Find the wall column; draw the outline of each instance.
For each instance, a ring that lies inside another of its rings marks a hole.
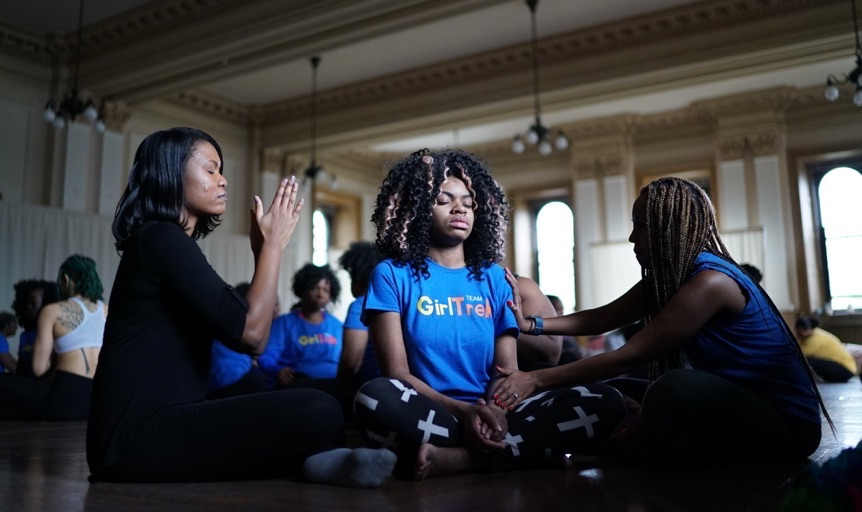
[[[720,230],[730,238],[734,232],[762,230],[761,261],[747,261],[744,255],[730,253],[740,263],[746,262],[759,266],[765,277],[761,284],[781,311],[792,312],[797,308],[798,283],[796,273],[795,252],[786,250],[794,244],[792,210],[790,206],[790,180],[787,165],[784,111],[789,99],[771,92],[763,95],[753,94],[730,97],[700,104],[713,120],[715,129],[716,177],[716,206]],[[756,257],[757,251],[745,251]]]

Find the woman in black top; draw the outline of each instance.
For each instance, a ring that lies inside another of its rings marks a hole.
[[[127,187],[116,209],[113,230],[117,249],[122,255],[110,299],[110,311],[89,415],[87,451],[92,480],[135,481],[188,481],[235,479],[296,473],[307,457],[333,447],[342,432],[342,417],[337,400],[317,390],[291,390],[206,401],[212,339],[218,339],[236,351],[258,355],[264,350],[270,329],[282,252],[294,231],[302,205],[294,177],[281,181],[271,206],[267,210],[256,195],[251,216],[251,245],[255,261],[254,275],[246,296],[241,296],[212,270],[195,240],[207,236],[219,223],[227,202],[226,181],[222,173],[222,154],[217,142],[204,132],[188,128],[176,128],[152,133],[138,147]],[[313,480],[350,485],[380,485],[388,475],[385,464],[372,464],[382,457],[386,463],[389,453],[359,453],[359,466],[369,461],[373,481],[357,479],[338,468],[357,463],[357,454],[339,450],[336,458],[324,458],[326,472],[310,471]]]

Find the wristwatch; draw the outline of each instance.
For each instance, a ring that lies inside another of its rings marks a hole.
[[[527,333],[533,335],[541,335],[543,332],[543,321],[542,317],[534,316],[528,316],[525,318],[532,320],[533,324],[533,329]]]

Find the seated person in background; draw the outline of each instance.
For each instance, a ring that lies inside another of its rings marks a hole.
[[[259,367],[281,388],[292,386],[306,379],[333,380],[337,377],[342,345],[343,323],[325,310],[328,305],[338,300],[340,292],[340,284],[335,274],[328,265],[320,267],[310,263],[302,267],[295,275],[293,281],[293,292],[300,300],[292,311],[273,320],[267,347],[259,359]]]
[[[24,331],[19,335],[18,362],[16,369],[16,375],[35,378],[32,364],[33,350],[36,334],[36,326],[39,313],[44,305],[50,304],[59,301],[59,293],[56,282],[44,280],[22,280],[14,285],[15,295],[12,307],[18,319],[18,323]]]
[[[852,355],[856,363],[857,371],[857,375],[860,375],[860,379],[862,379],[862,344],[852,343],[843,343],[843,345],[848,352]]]
[[[560,358],[557,364],[563,364],[584,358],[582,346],[574,336],[561,336],[562,342],[562,348]],[[546,295],[553,306],[557,316],[562,316],[564,314],[564,307],[560,298],[555,295]]]
[[[381,259],[380,251],[373,242],[359,241],[351,244],[339,259],[339,264],[349,273],[351,280],[351,292],[355,299],[348,308],[343,328],[343,344],[338,372],[339,380],[352,381],[358,385],[381,375],[371,343],[368,342],[368,329],[360,320],[369,280],[373,268]]]
[[[251,355],[234,351],[219,341],[214,341],[212,348],[212,358],[208,388],[207,399],[214,399],[265,391],[272,388],[272,381],[261,372]],[[234,290],[245,298],[250,286],[250,283],[245,282],[235,285]],[[273,316],[277,316],[277,311],[274,307]]]
[[[854,358],[837,337],[819,327],[819,322],[816,318],[809,316],[802,316],[795,321],[795,331],[802,351],[815,373],[827,382],[845,382],[857,374],[858,370],[856,362]]]
[[[0,312],[0,373],[15,373],[17,364],[17,360],[10,352],[9,344],[7,338],[13,336],[17,331],[18,326],[16,318],[14,314],[9,312]]]
[[[533,335],[526,333],[521,333],[517,339],[517,355],[519,368],[524,371],[528,371],[539,368],[545,368],[558,365],[561,355],[563,342],[561,336],[543,335]],[[526,315],[539,316],[556,316],[556,309],[549,299],[540,289],[537,283],[528,277],[518,275],[518,280],[522,304]]]
[[[0,406],[18,413],[22,419],[60,420],[85,420],[88,414],[94,376],[97,368],[107,314],[107,308],[102,301],[103,288],[93,259],[80,255],[72,255],[60,267],[58,282],[62,301],[46,305],[39,314],[32,361],[34,376],[40,377],[53,370],[53,381],[24,378],[10,375],[0,380]],[[52,364],[52,352],[57,354]]]
[[[755,283],[761,283],[763,276],[762,272],[758,268],[753,265],[746,263],[740,264],[740,268],[748,274]]]

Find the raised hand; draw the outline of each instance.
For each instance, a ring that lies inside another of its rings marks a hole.
[[[280,183],[270,206],[265,213],[260,197],[254,196],[254,208],[251,212],[251,227],[250,238],[252,250],[257,257],[264,243],[271,243],[280,250],[284,249],[290,239],[298,221],[303,204],[303,199],[297,200],[298,183],[293,175]]]

